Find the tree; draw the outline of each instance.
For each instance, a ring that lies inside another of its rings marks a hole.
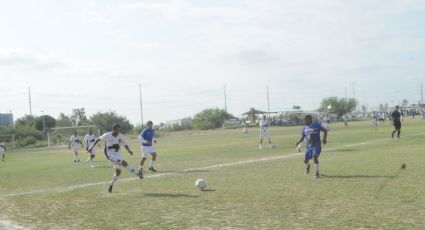
[[[40,117],[35,118],[35,128],[38,130],[43,131],[44,125],[45,123],[45,125],[46,129],[53,128],[56,126],[56,119],[51,116],[47,115],[43,115],[43,116],[38,116]],[[43,123],[43,118],[44,116],[44,124]]]
[[[76,124],[76,126],[81,125],[86,125],[88,121],[85,110],[85,108],[77,108],[72,110],[71,120],[75,122]],[[77,122],[78,120],[78,124]]]
[[[217,109],[206,109],[200,112],[194,116],[193,123],[193,127],[196,129],[205,130],[218,128],[223,126],[224,121],[225,121],[231,118],[234,118],[234,116],[226,112],[225,110],[216,108]]]
[[[16,123],[16,129],[25,130],[30,130],[34,129],[35,125],[35,118],[33,116],[29,115],[25,115],[25,116],[20,118],[16,120],[15,125]]]
[[[115,124],[119,124],[121,127],[121,132],[125,133],[132,130],[134,127],[129,121],[126,117],[119,115],[115,112],[98,112],[90,117],[90,121],[96,126],[98,127],[101,132],[110,131],[114,123]]]
[[[59,127],[68,127],[72,126],[72,122],[71,118],[63,113],[60,113],[60,114],[56,121],[56,126]]]
[[[403,99],[401,103],[401,106],[404,107],[408,106],[409,103],[407,99]]]
[[[352,112],[356,107],[357,103],[356,99],[352,98],[346,99],[347,98],[329,97],[323,99],[320,106],[319,111],[324,112],[328,112],[328,106],[331,105],[331,111],[336,114],[337,114],[338,118],[341,118],[344,114]]]

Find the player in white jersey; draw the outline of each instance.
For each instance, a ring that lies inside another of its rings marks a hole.
[[[274,146],[272,144],[271,139],[269,135],[268,128],[268,123],[266,115],[265,114],[259,124],[260,128],[260,140],[259,149],[262,149],[262,144],[264,139],[267,139],[269,143],[269,147],[271,150]]]
[[[94,143],[96,140],[96,136],[93,132],[92,128],[89,128],[87,133],[84,138],[84,144],[86,148],[87,152],[90,148],[92,148]],[[95,157],[96,153],[96,149],[94,147],[93,149],[90,153],[89,151],[89,156],[87,160],[85,162],[90,164],[91,167],[95,167],[93,161]]]
[[[243,122],[242,125],[243,133],[243,137],[247,137],[249,132],[248,128],[248,124],[245,122]]]
[[[118,179],[121,173],[121,170],[123,167],[127,169],[127,171],[137,176],[141,179],[143,179],[143,170],[138,171],[129,165],[126,161],[122,159],[120,149],[122,144],[131,156],[133,153],[130,149],[127,142],[125,137],[120,132],[121,127],[117,124],[112,126],[112,131],[104,134],[97,139],[96,140],[93,145],[88,151],[92,152],[95,146],[101,141],[105,141],[105,154],[107,158],[111,163],[115,170],[112,180],[109,187],[108,192],[111,193],[113,186]]]
[[[377,130],[378,128],[378,114],[374,111],[373,111],[370,117],[371,121],[371,128]]]
[[[70,138],[70,142],[68,148],[71,149],[71,145],[72,145],[74,153],[74,162],[80,162],[78,155],[78,151],[79,147],[80,144],[82,148],[83,146],[82,141],[81,141],[79,136],[78,135],[76,130],[75,130],[73,135]]]
[[[2,155],[2,159],[3,163],[5,161],[5,157],[6,147],[4,142],[0,142],[0,155]]]

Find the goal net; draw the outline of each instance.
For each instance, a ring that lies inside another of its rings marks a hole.
[[[100,134],[100,130],[95,126],[79,126],[75,127],[58,127],[50,129],[47,133],[48,145],[48,147],[63,147],[68,145],[70,137],[73,135],[74,131],[77,131],[78,136],[80,136],[81,140],[82,142],[82,140],[87,133],[89,128],[92,128],[94,134],[95,133],[99,138]]]

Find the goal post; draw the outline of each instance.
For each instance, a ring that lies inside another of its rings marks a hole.
[[[97,134],[98,138],[100,135],[100,131],[96,126],[92,125],[87,125],[89,126],[65,127],[58,127],[49,129],[47,133],[48,148],[49,147],[54,147],[65,146],[69,143],[69,139],[72,135],[74,131],[77,131],[77,134],[82,138],[84,138],[85,134],[86,134],[88,129],[92,128],[95,134],[97,130]]]

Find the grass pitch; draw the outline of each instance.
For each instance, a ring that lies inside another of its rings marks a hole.
[[[295,143],[298,139],[301,127],[281,128],[271,128],[271,137],[277,148],[270,151],[266,148],[258,150],[258,130],[251,127],[249,137],[243,139],[241,130],[198,131],[167,133],[162,136],[156,146],[159,156],[157,173],[146,173],[146,177],[142,182],[124,171],[112,194],[107,193],[107,185],[114,171],[99,149],[95,168],[90,168],[84,163],[73,163],[72,153],[66,149],[19,149],[8,153],[5,163],[0,162],[0,229],[9,227],[6,221],[32,229],[364,229],[425,229],[425,166],[424,148],[425,130],[425,121],[409,119],[403,125],[402,139],[392,141],[390,134],[392,127],[387,123],[372,131],[368,122],[351,122],[347,128],[338,123],[334,123],[320,160],[322,177],[318,179],[304,175],[303,154],[295,154]],[[135,156],[123,155],[136,168],[140,159],[140,148],[135,136],[130,136],[130,142]],[[202,192],[193,187],[197,178],[206,179],[208,191]],[[79,157],[85,161],[86,155],[81,152]],[[401,169],[402,164],[406,164],[406,169]]]

